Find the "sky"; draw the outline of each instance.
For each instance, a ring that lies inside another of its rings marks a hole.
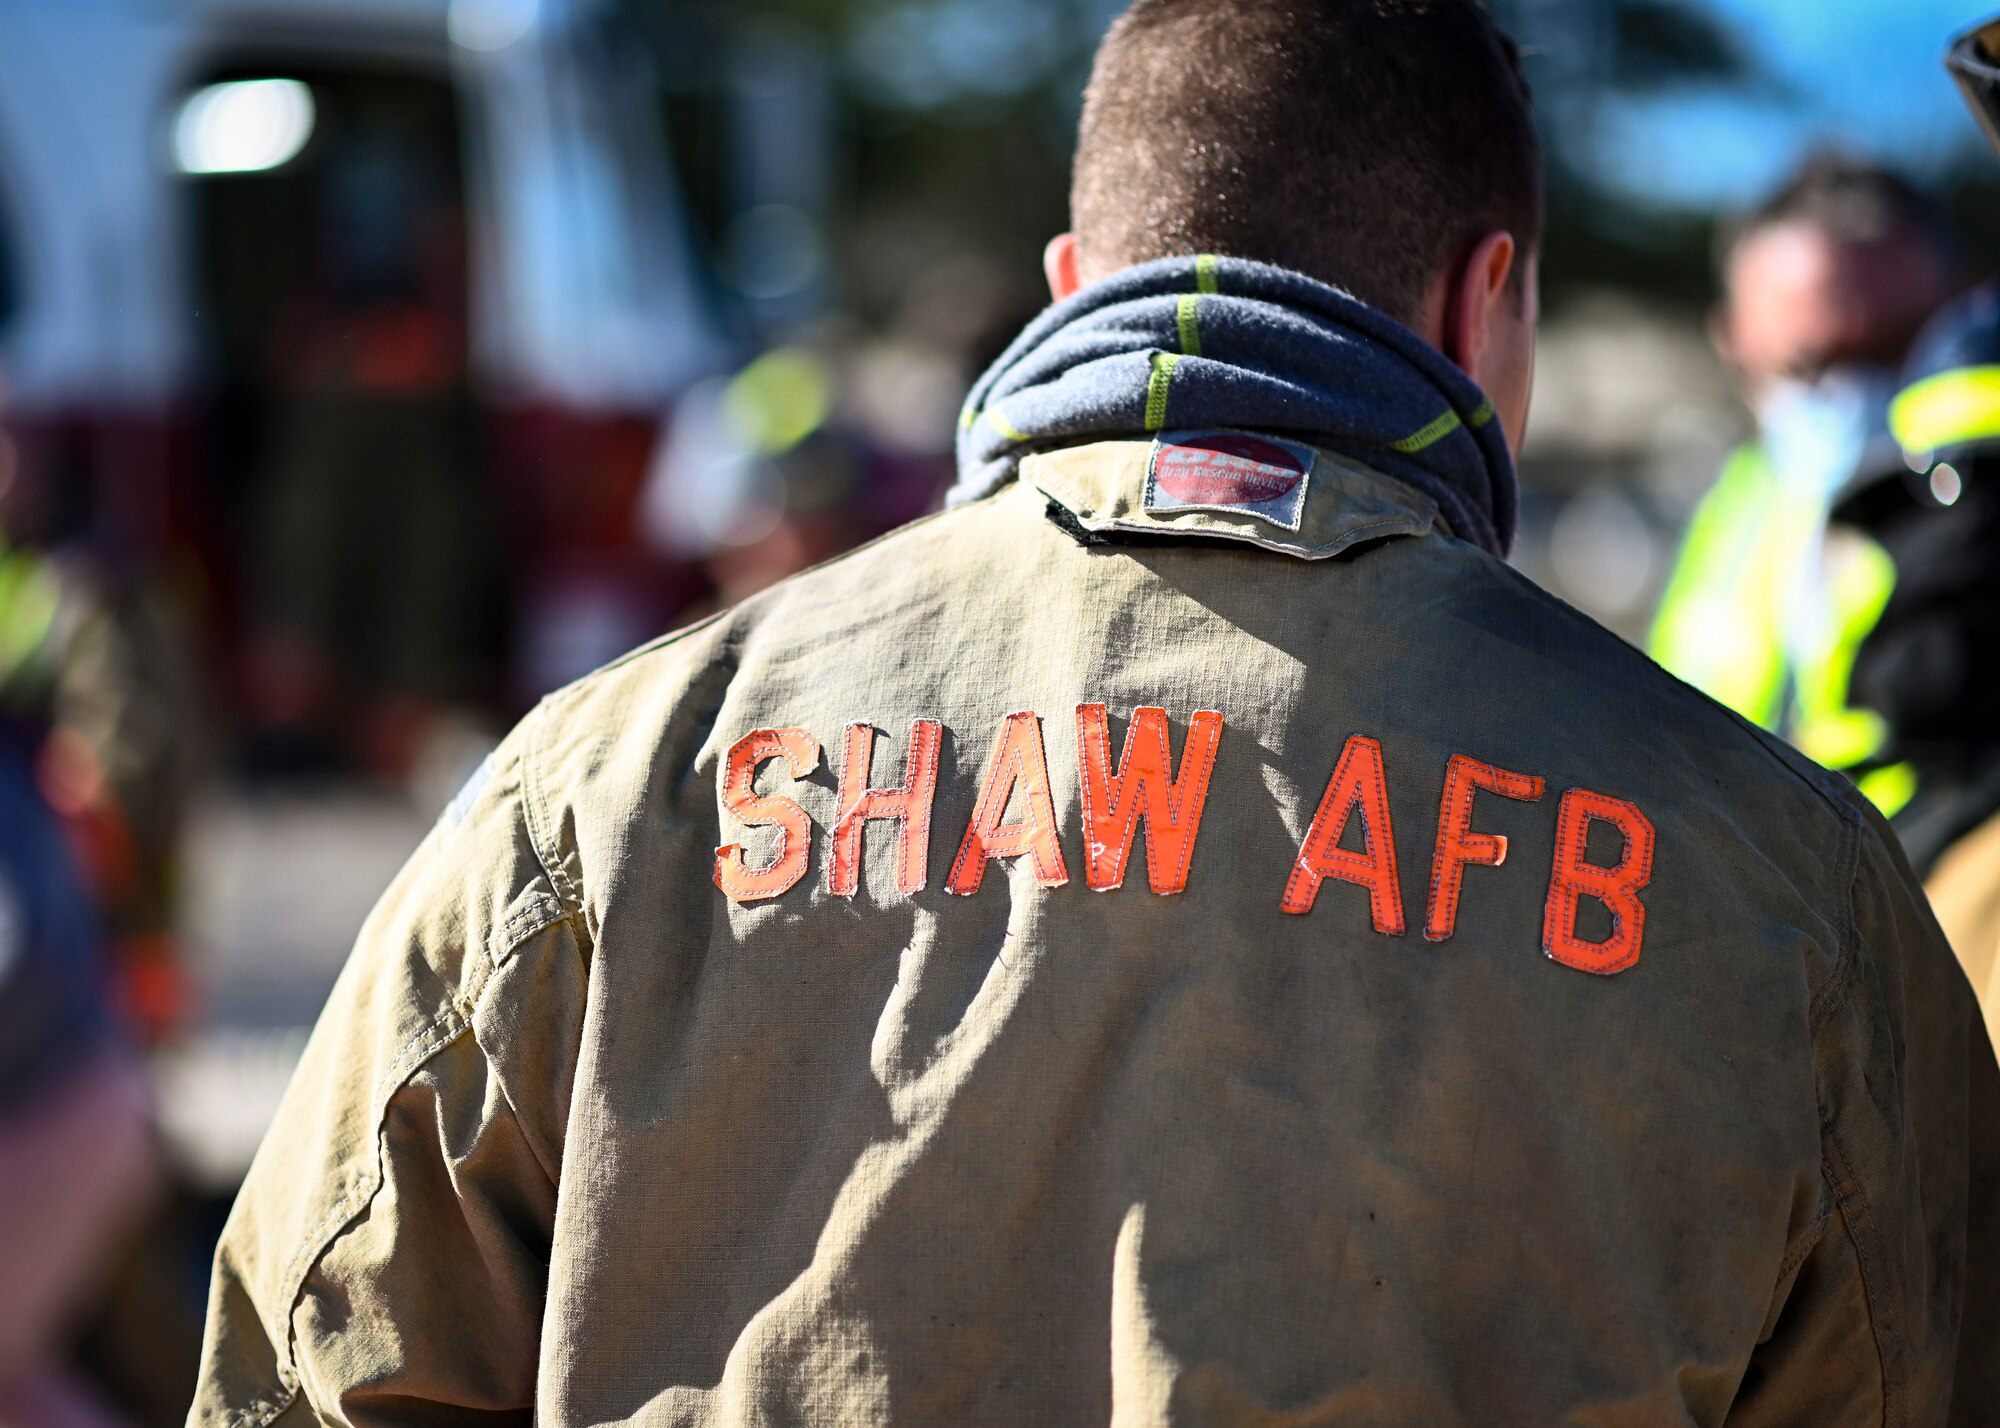
[[[1607,115],[1592,147],[1593,163],[1622,187],[1669,204],[1737,206],[1760,195],[1808,148],[1823,142],[1934,175],[1966,151],[1983,149],[1978,130],[1940,62],[1950,37],[2000,8],[2000,0],[1710,0],[1706,7],[1730,25],[1742,46],[1778,76],[1788,92],[1763,96],[1695,91],[1630,103]]]
[[[2000,8],[2000,0],[1664,0],[1715,15],[1733,34],[1740,49],[1777,81],[1755,90],[1681,89],[1599,110],[1582,157],[1618,188],[1672,206],[1736,208],[1768,191],[1808,148],[1823,143],[1897,163],[1930,178],[1983,143],[1940,61],[1950,37]],[[850,56],[877,89],[920,108],[966,92],[1012,92],[1039,78],[1065,51],[1065,23],[1094,35],[1125,0],[1047,0],[1031,6],[1002,0],[904,0],[883,6],[856,37]]]

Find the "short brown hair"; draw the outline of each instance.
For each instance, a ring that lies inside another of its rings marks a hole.
[[[1809,225],[1845,247],[1871,247],[1908,237],[1929,246],[1948,264],[1957,262],[1956,243],[1947,217],[1935,202],[1897,172],[1835,151],[1812,152],[1778,189],[1745,214],[1721,228],[1716,262],[1726,280],[1730,263],[1746,240],[1770,229],[1795,223]]]
[[[1134,0],[1100,46],[1085,102],[1073,177],[1072,212],[1086,266],[1106,272],[1152,259],[1206,252],[1270,262],[1331,282],[1406,322],[1418,314],[1435,272],[1490,230],[1507,229],[1526,253],[1539,243],[1542,220],[1542,160],[1516,45],[1494,23],[1480,0]]]

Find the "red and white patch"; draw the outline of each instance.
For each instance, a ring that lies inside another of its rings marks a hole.
[[[1150,459],[1144,506],[1154,512],[1196,509],[1242,512],[1294,532],[1299,528],[1314,458],[1311,448],[1235,431],[1183,431],[1164,434],[1156,441]]]

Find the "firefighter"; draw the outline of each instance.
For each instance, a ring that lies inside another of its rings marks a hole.
[[[1919,342],[1906,385],[1891,407],[1891,424],[1901,448],[1895,460],[1864,472],[1834,510],[1838,523],[1867,537],[1889,570],[1889,591],[1855,651],[1847,696],[1852,709],[1878,721],[1884,731],[1878,764],[1896,771],[1912,792],[1895,823],[1914,868],[1926,880],[1939,919],[1985,1004],[1990,1027],[2000,1012],[2000,825],[1988,826],[2000,807],[2000,675],[1991,655],[2000,644],[2000,571],[1992,557],[2000,536],[2000,292],[1987,286],[1948,308]]]
[[[158,1193],[161,1169],[144,1078],[112,1007],[95,913],[57,818],[36,790],[30,752],[11,727],[0,726],[0,1284],[0,1423],[116,1427],[122,1422],[64,1362],[67,1343],[143,1224]]]
[[[104,914],[117,999],[149,1044],[170,1039],[188,1014],[188,992],[173,923],[180,830],[195,774],[203,762],[192,660],[179,630],[135,583],[106,579],[102,566],[78,551],[54,552],[11,540],[0,527],[0,730],[32,760],[39,793],[50,802],[79,853],[88,893]]]
[[[1846,544],[1869,572],[1866,599],[1852,605],[1820,684],[1836,693],[1819,725],[1849,731],[1845,769],[1893,815],[1903,846],[1984,1006],[1990,1030],[2000,1026],[2000,737],[2000,689],[1990,656],[2000,638],[2000,584],[1991,555],[2000,532],[2000,286],[1988,284],[1951,303],[1920,336],[1886,418],[1892,441],[1864,449],[1833,512],[1832,541]],[[2000,22],[1989,22],[1956,38],[1946,62],[1990,138],[2000,145],[2000,80],[1988,45],[2000,39]]]
[[[636,653],[544,702],[469,783],[368,922],[219,1246],[196,1424],[386,1423],[505,1414],[550,1423],[1990,1422],[2000,1410],[1995,1292],[2000,1076],[1965,982],[1881,821],[1849,785],[1740,721],[1508,570],[1537,306],[1541,163],[1516,51],[1479,5],[1135,0],[1098,52],[1075,161],[1074,230],[1048,251],[1055,298],[970,393],[951,509]]]
[[[1826,540],[1829,507],[1858,464],[1888,442],[1887,409],[1900,364],[1918,330],[1950,293],[1959,265],[1944,224],[1924,198],[1893,173],[1832,155],[1819,155],[1735,227],[1722,256],[1725,297],[1713,323],[1717,344],[1757,417],[1758,438],[1734,451],[1695,513],[1651,633],[1649,648],[1666,667],[1765,728],[1780,732],[1822,764],[1850,769],[1880,752],[1880,723],[1845,706],[1846,678],[1856,643],[1879,615],[1893,577],[1886,560],[1865,543]],[[1878,803],[1893,812],[1908,790],[1893,774],[1866,783]]]

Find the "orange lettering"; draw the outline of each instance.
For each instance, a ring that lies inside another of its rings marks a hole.
[[[1565,793],[1560,808],[1552,878],[1546,906],[1543,949],[1555,961],[1586,972],[1605,976],[1627,969],[1639,960],[1646,912],[1637,895],[1650,881],[1655,839],[1654,827],[1634,804],[1579,788]],[[1606,821],[1620,828],[1625,844],[1619,863],[1603,868],[1584,861],[1591,822]],[[1579,898],[1586,895],[1601,901],[1612,914],[1612,934],[1603,943],[1589,943],[1575,936],[1575,920]]]
[[[745,862],[739,845],[730,844],[717,848],[714,878],[717,886],[735,901],[744,903],[778,897],[803,878],[809,863],[811,823],[802,806],[787,798],[758,796],[753,785],[757,771],[767,761],[783,758],[793,779],[802,779],[818,766],[821,747],[811,734],[801,729],[761,729],[748,734],[731,746],[726,757],[720,798],[725,809],[745,827],[776,827],[779,831],[775,860],[763,869],[750,869]]]
[[[1368,888],[1372,920],[1378,933],[1402,935],[1405,925],[1380,743],[1359,735],[1349,738],[1292,869],[1282,903],[1284,912],[1303,915],[1311,910],[1323,878],[1332,877]],[[1365,852],[1346,851],[1339,846],[1352,811],[1359,804],[1364,814]]]
[[[896,789],[873,789],[869,785],[875,729],[865,721],[847,727],[839,797],[839,815],[833,833],[833,849],[829,872],[829,890],[837,896],[852,897],[858,888],[866,822],[876,820],[900,821],[896,879],[897,890],[908,895],[922,890],[926,883],[932,808],[937,784],[942,727],[938,722],[918,719],[911,726],[904,784]]]
[[[1425,931],[1427,941],[1444,941],[1453,935],[1462,889],[1464,869],[1468,864],[1499,866],[1507,859],[1508,839],[1503,835],[1479,833],[1470,830],[1475,791],[1483,789],[1514,800],[1533,802],[1544,796],[1544,779],[1506,771],[1456,754],[1449,763],[1439,821]]]
[[[978,805],[959,849],[946,885],[952,894],[969,895],[978,891],[989,859],[1032,855],[1036,879],[1045,887],[1063,886],[1069,880],[1057,830],[1039,716],[1030,711],[1007,715],[996,740]],[[1027,821],[1012,826],[1001,823],[1017,787],[1023,796]]]
[[[1185,887],[1223,720],[1219,712],[1199,711],[1190,719],[1179,780],[1172,779],[1170,735],[1166,711],[1156,707],[1136,708],[1126,735],[1116,776],[1111,774],[1107,706],[1088,703],[1077,707],[1083,825],[1086,850],[1088,887],[1099,892],[1121,887],[1140,817],[1146,819],[1148,879],[1155,894],[1179,893]]]

